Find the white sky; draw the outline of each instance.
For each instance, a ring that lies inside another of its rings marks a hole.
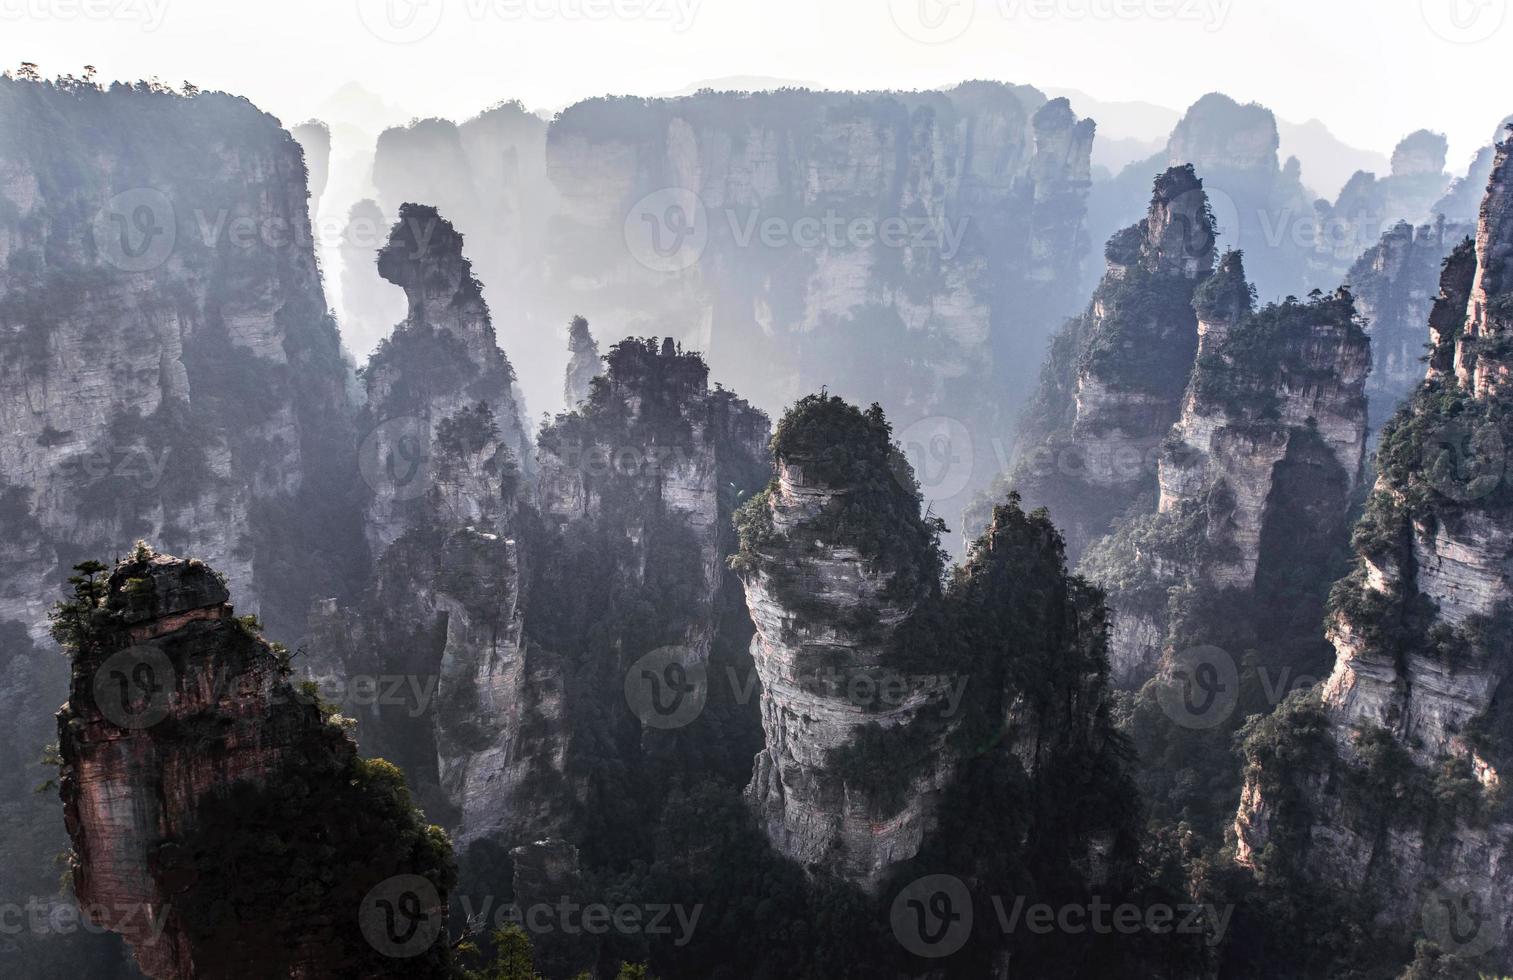
[[[138,0],[0,0],[0,67],[36,60],[48,76],[95,64],[104,78],[159,77],[246,95],[290,125],[307,117],[340,85],[357,80],[410,115],[466,116],[501,99],[518,98],[532,108],[557,108],[583,97],[607,93],[653,94],[682,88],[694,81],[734,75],[777,76],[844,88],[931,88],[974,77],[1078,88],[1102,99],[1144,99],[1180,109],[1211,89],[1263,103],[1296,122],[1317,116],[1346,142],[1388,153],[1398,137],[1419,126],[1443,131],[1451,138],[1450,168],[1458,172],[1501,117],[1512,111],[1513,0]],[[395,45],[376,34],[400,34],[432,28],[421,40]]]

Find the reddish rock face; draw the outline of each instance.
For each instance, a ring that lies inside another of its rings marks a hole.
[[[316,700],[291,688],[280,653],[234,616],[225,585],[202,563],[141,552],[114,568],[102,603],[75,645],[70,699],[58,714],[65,823],[73,845],[72,873],[79,904],[93,921],[125,937],[144,972],[157,979],[245,975],[247,947],[255,936],[266,947],[253,962],[268,965],[267,976],[381,975],[404,961],[387,961],[358,932],[362,898],[370,886],[403,869],[404,850],[397,846],[401,866],[348,874],[349,866],[334,862],[313,876],[324,881],[314,892],[296,898],[299,852],[316,836],[327,853],[341,854],[345,829],[307,820],[311,800],[337,806],[353,792],[365,792],[366,765],[343,728],[327,719]],[[226,895],[226,855],[216,853],[215,840],[233,852],[243,888]],[[444,916],[444,889],[435,894],[432,912]],[[384,853],[383,840],[369,840],[364,845]],[[276,815],[272,828],[260,825],[268,813]]]

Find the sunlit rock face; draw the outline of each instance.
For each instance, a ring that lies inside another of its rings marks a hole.
[[[336,594],[363,560],[361,534],[344,502],[354,473],[352,411],[336,328],[328,316],[311,240],[305,159],[278,122],[243,100],[211,92],[187,97],[152,88],[0,81],[0,220],[0,432],[0,648],[0,696],[6,707],[5,815],[17,830],[3,856],[18,887],[51,891],[56,816],[30,800],[31,772],[67,682],[57,656],[45,648],[46,613],[75,561],[118,555],[141,536],[212,562],[276,638],[296,637],[311,596]]]
[[[111,571],[97,600],[78,610],[79,625],[69,638],[73,669],[70,697],[58,715],[61,785],[75,894],[99,925],[124,937],[143,973],[160,980],[212,976],[447,975],[449,951],[443,942],[411,961],[385,956],[359,925],[366,894],[393,875],[415,874],[427,881],[424,913],[444,923],[451,862],[445,838],[423,830],[396,770],[361,760],[340,722],[290,683],[288,656],[235,617],[224,581],[207,564],[139,551]]]
[[[1315,694],[1316,737],[1291,734],[1279,751],[1301,751],[1302,762],[1290,769],[1279,766],[1271,749],[1250,750],[1246,792],[1236,819],[1239,859],[1368,896],[1382,905],[1384,921],[1409,930],[1430,929],[1424,908],[1446,889],[1480,903],[1482,927],[1506,937],[1513,880],[1506,870],[1513,829],[1488,797],[1501,782],[1508,758],[1506,681],[1510,659],[1509,578],[1513,571],[1513,501],[1508,492],[1503,448],[1508,436],[1499,297],[1507,297],[1507,256],[1513,249],[1506,204],[1513,168],[1507,143],[1500,147],[1473,246],[1456,247],[1446,265],[1431,317],[1429,378],[1383,435],[1377,485],[1356,533],[1357,570],[1336,588],[1329,633],[1337,654],[1334,672]],[[1507,945],[1501,941],[1445,950],[1493,972],[1509,969]],[[1385,807],[1360,788],[1390,778],[1404,804]],[[1435,934],[1428,935],[1443,948],[1466,938]],[[1425,797],[1424,785],[1437,778],[1440,792]]]

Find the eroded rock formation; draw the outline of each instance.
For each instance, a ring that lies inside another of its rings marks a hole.
[[[1513,180],[1513,142],[1501,145],[1479,221],[1475,245],[1457,248],[1447,263],[1430,321],[1433,346],[1428,379],[1382,436],[1379,480],[1356,533],[1357,569],[1335,589],[1329,633],[1337,654],[1332,676],[1307,699],[1290,703],[1247,741],[1246,787],[1235,823],[1238,861],[1266,874],[1329,894],[1361,896],[1377,911],[1370,935],[1410,958],[1404,939],[1422,938],[1416,955],[1471,970],[1507,971],[1513,880],[1507,871],[1513,828],[1495,794],[1508,763],[1509,593],[1513,564],[1513,514],[1503,448],[1510,436],[1502,350],[1508,300],[1507,257],[1513,250],[1507,203]]]
[[[247,613],[257,613],[274,636],[295,637],[311,595],[338,595],[364,560],[359,524],[344,503],[354,471],[352,417],[336,327],[328,315],[311,241],[304,157],[289,133],[246,101],[215,92],[186,97],[152,86],[53,84],[2,78],[0,88],[0,276],[0,630],[6,754],[0,788],[7,825],[16,828],[1,851],[9,885],[46,895],[55,876],[49,856],[57,851],[57,818],[28,794],[51,715],[66,688],[63,667],[46,645],[46,612],[73,563],[89,555],[117,555],[134,539],[146,536],[177,552],[200,555],[224,572]]]
[[[57,634],[73,656],[70,698],[58,715],[61,796],[72,846],[71,872],[80,906],[127,940],[142,971],[159,980],[244,976],[450,976],[450,945],[444,938],[447,892],[454,874],[447,838],[411,808],[402,775],[390,765],[361,759],[339,716],[290,681],[289,653],[262,640],[251,620],[235,617],[224,580],[208,566],[139,549],[111,571],[82,569],[73,600],[57,615]],[[414,926],[427,942],[397,955],[408,935],[384,931],[382,900],[399,901],[413,895]]]
[[[740,511],[741,548],[736,557],[756,633],[751,649],[762,684],[762,724],[767,739],[746,794],[776,851],[811,868],[833,872],[872,890],[956,818],[941,811],[952,793],[977,794],[986,770],[1006,765],[1032,794],[1052,783],[1072,757],[1095,767],[1106,745],[1104,631],[1101,598],[1066,576],[1061,540],[1042,513],[1026,517],[1016,499],[994,510],[987,534],[977,541],[947,590],[940,588],[939,523],[921,517],[918,491],[909,465],[889,443],[890,429],[877,405],[863,412],[831,395],[805,397],[782,419],[773,441],[777,472],[769,487]],[[1112,824],[1058,815],[1077,824],[1064,843],[1083,850],[1077,861],[1114,844]],[[982,724],[997,732],[994,750],[981,755],[961,741]],[[1099,860],[1082,868],[1095,885]]]
[[[576,316],[570,324],[568,346],[570,357],[564,385],[564,405],[569,410],[575,409],[590,398],[592,380],[599,376],[602,370],[599,345],[590,332],[588,320]]]
[[[1189,166],[1170,169],[1156,181],[1147,219],[1118,233],[1106,246],[1107,271],[1086,314],[1066,326],[1055,340],[1035,400],[1027,411],[1020,435],[1021,458],[1009,481],[1031,506],[1046,506],[1066,537],[1069,556],[1076,560],[1142,492],[1153,491],[1159,444],[1177,420],[1198,341],[1198,323],[1191,304],[1194,292],[1214,268],[1216,234],[1203,183]],[[981,515],[968,517],[970,534]]]

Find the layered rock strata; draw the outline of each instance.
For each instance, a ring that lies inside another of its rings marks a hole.
[[[1494,795],[1508,758],[1505,679],[1510,671],[1508,581],[1513,567],[1513,513],[1501,448],[1509,436],[1498,298],[1506,298],[1507,255],[1513,252],[1506,202],[1513,179],[1513,142],[1500,146],[1473,245],[1459,247],[1448,260],[1430,319],[1432,347],[1428,379],[1386,430],[1379,453],[1380,478],[1356,534],[1357,570],[1336,588],[1329,633],[1336,650],[1335,670],[1309,701],[1292,706],[1289,718],[1247,744],[1246,786],[1234,827],[1240,864],[1365,897],[1381,909],[1376,925],[1398,930],[1387,941],[1420,936],[1419,955],[1455,957],[1469,969],[1507,971],[1513,883],[1505,868],[1513,831]],[[1441,902],[1470,914],[1445,925]],[[1385,788],[1398,802],[1385,808],[1376,793]],[[1294,765],[1280,766],[1279,754],[1291,755]]]

